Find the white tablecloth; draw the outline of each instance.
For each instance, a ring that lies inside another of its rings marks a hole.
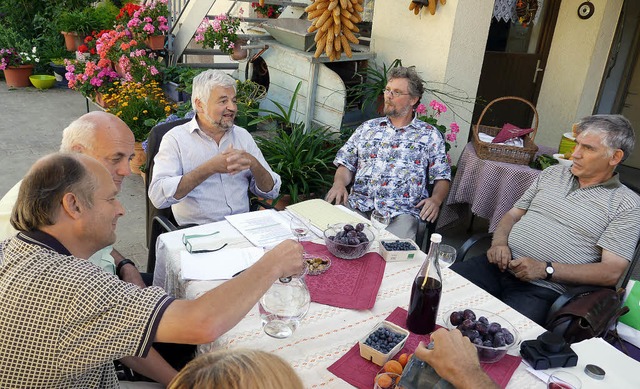
[[[409,301],[412,282],[425,256],[422,252],[419,258],[405,262],[391,262],[386,264],[385,274],[377,296],[375,306],[369,310],[355,311],[314,303],[296,331],[290,338],[280,340],[269,337],[262,330],[257,304],[238,325],[211,344],[200,346],[200,351],[205,352],[215,348],[245,347],[262,349],[280,355],[289,362],[301,377],[307,388],[347,388],[351,386],[328,371],[327,367],[342,356],[380,321],[384,319],[398,306],[406,309]],[[170,294],[179,298],[193,299],[220,284],[220,281],[186,281],[180,279],[180,250],[184,249],[181,239],[183,233],[207,233],[215,230],[228,239],[231,247],[247,247],[248,243],[226,221],[163,234],[158,238],[156,276],[166,268],[164,280],[156,277],[156,284],[163,285]],[[453,309],[477,308],[495,312],[510,322],[519,332],[521,339],[533,339],[543,332],[543,328],[452,271],[445,269],[443,273],[443,296],[439,309],[440,313]],[[508,388],[543,388],[547,385],[527,371],[521,363],[508,384]],[[509,354],[519,355],[519,348],[513,348]],[[586,380],[593,380],[582,373],[583,385]],[[588,360],[588,356],[579,354],[581,360]],[[437,323],[444,325],[441,317]]]

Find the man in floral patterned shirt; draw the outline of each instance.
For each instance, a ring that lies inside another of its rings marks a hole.
[[[384,94],[385,103],[384,108],[385,117],[374,119],[363,123],[339,151],[334,161],[337,168],[333,185],[326,197],[326,201],[344,204],[368,216],[375,209],[392,217],[392,221],[387,230],[399,237],[415,239],[420,219],[432,222],[437,219],[440,206],[448,194],[451,176],[451,169],[446,156],[444,139],[436,128],[415,118],[414,111],[418,105],[424,91],[423,83],[413,68],[397,67],[389,71],[389,79]],[[428,193],[427,184],[435,182],[433,193]],[[353,186],[350,195],[345,187],[353,182]]]

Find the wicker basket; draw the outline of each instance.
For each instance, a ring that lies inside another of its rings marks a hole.
[[[481,114],[477,124],[473,128],[473,143],[477,156],[482,159],[518,164],[526,165],[530,163],[538,150],[538,146],[534,143],[535,136],[537,132],[538,122],[538,113],[534,105],[530,102],[522,98],[514,96],[505,96],[491,101],[484,109]],[[524,147],[520,147],[490,143],[480,141],[478,133],[482,132],[494,137],[498,135],[502,128],[482,125],[482,120],[485,114],[491,105],[504,100],[517,100],[529,105],[534,113],[534,122],[533,131],[523,137],[524,143]]]

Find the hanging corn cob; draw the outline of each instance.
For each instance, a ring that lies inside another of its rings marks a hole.
[[[415,16],[416,15],[420,14],[422,7],[427,7],[431,15],[435,15],[436,11],[437,0],[412,0],[409,6],[409,10],[414,12]],[[446,4],[446,0],[440,0],[440,4],[442,5]]]
[[[352,58],[351,43],[358,45],[359,41],[355,35],[359,30],[355,24],[361,21],[361,12],[364,10],[363,5],[363,0],[315,0],[312,4],[305,8],[308,16],[308,20],[312,20],[312,25],[309,27],[308,32],[316,32],[314,39],[316,43],[316,50],[313,57],[318,58],[324,51],[331,61],[333,61],[340,58],[343,52],[347,57]]]

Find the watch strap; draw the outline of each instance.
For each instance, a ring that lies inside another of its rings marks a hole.
[[[122,267],[128,264],[130,264],[134,266],[135,267],[136,266],[134,262],[132,260],[128,259],[124,259],[118,263],[116,267],[116,275],[120,278],[122,278],[120,274]]]

